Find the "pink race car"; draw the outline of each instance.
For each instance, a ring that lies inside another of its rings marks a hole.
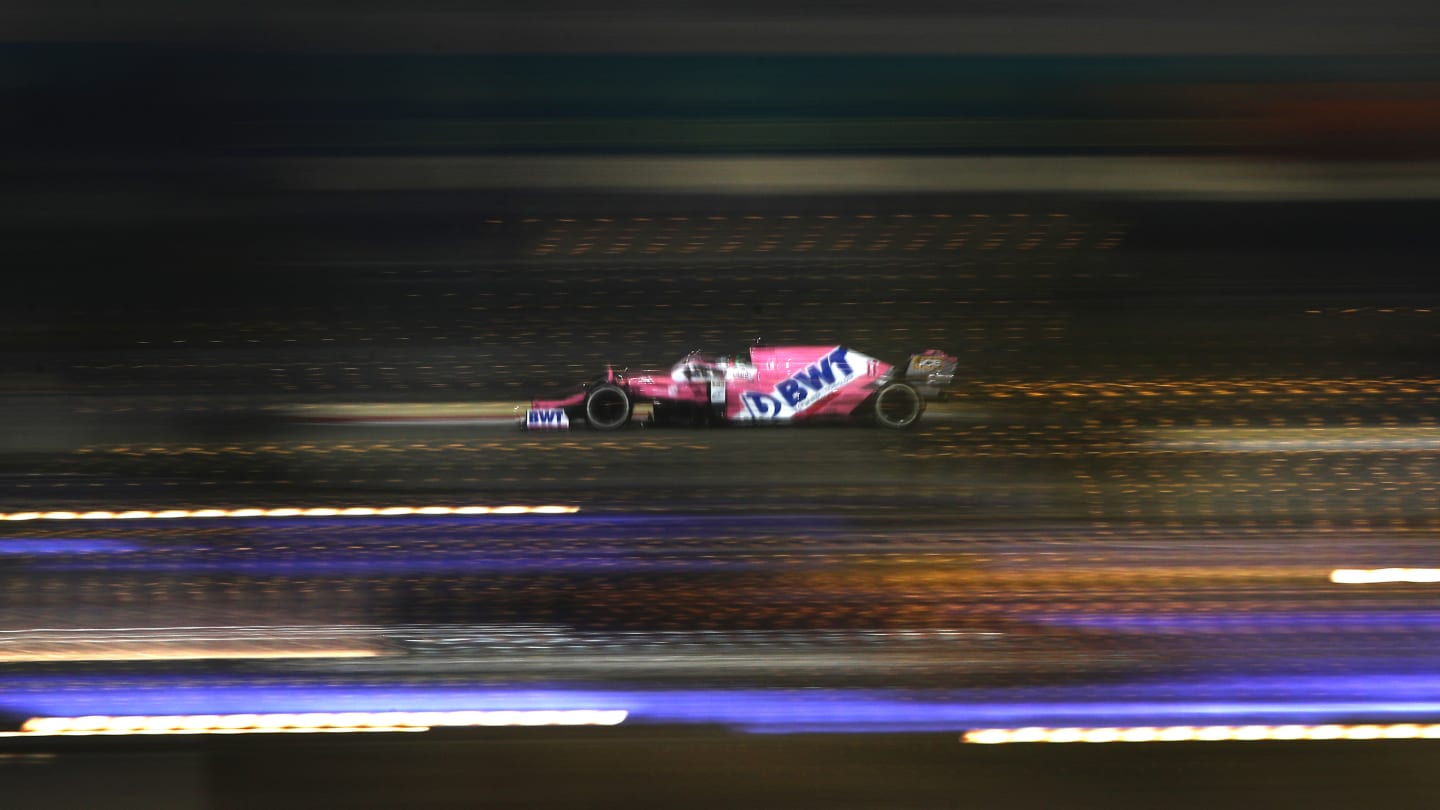
[[[652,405],[652,423],[659,425],[782,423],[822,420],[865,420],[890,429],[905,429],[914,424],[925,410],[927,398],[940,398],[953,381],[957,360],[935,349],[912,355],[905,370],[842,346],[754,346],[748,359],[692,353],[666,371],[644,371],[628,374],[608,370],[606,376],[583,386],[581,390],[565,399],[533,401],[523,422],[526,429],[566,429],[579,420],[598,430],[615,430],[630,422],[636,401]]]

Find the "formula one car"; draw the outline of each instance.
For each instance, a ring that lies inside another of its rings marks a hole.
[[[630,422],[636,402],[652,405],[652,424],[682,426],[708,424],[785,423],[818,420],[863,420],[890,429],[908,429],[924,412],[927,400],[942,397],[954,378],[957,359],[933,349],[912,356],[904,370],[842,346],[754,346],[747,359],[691,353],[667,371],[654,370],[628,374],[611,370],[564,399],[533,401],[523,422],[526,429],[568,429],[572,423],[583,422],[595,430],[616,430]]]

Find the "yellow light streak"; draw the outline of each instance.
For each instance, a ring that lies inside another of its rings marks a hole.
[[[1440,569],[1426,568],[1383,568],[1379,569],[1334,569],[1330,575],[1330,582],[1338,584],[1418,583],[1433,583],[1440,582]]]
[[[71,511],[39,511],[0,513],[0,521],[138,520],[147,519],[289,517],[334,517],[424,515],[517,515],[530,514],[553,515],[574,514],[580,511],[579,507],[560,505],[506,505],[490,506],[469,505],[465,506],[441,506],[347,507],[343,508],[321,507],[304,508],[296,507],[221,509],[220,508],[75,512]]]
[[[1440,724],[1401,724],[1315,725],[1278,725],[1138,727],[1054,728],[1031,727],[1010,729],[979,729],[966,732],[961,738],[962,742],[981,744],[1036,743],[1123,743],[1206,741],[1290,741],[1315,740],[1440,739]]]
[[[441,727],[578,726],[613,726],[622,723],[629,714],[624,710],[528,710],[498,711],[291,713],[208,715],[33,717],[24,722],[19,731],[0,732],[3,737],[197,734],[400,732],[421,732]]]

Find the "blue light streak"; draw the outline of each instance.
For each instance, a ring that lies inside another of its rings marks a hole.
[[[0,555],[27,556],[62,556],[96,554],[123,554],[142,550],[141,546],[119,540],[86,538],[0,538]]]
[[[73,716],[89,714],[210,714],[292,712],[625,709],[632,723],[679,724],[719,724],[758,733],[911,731],[960,731],[976,727],[1135,725],[1304,724],[1371,722],[1434,722],[1440,719],[1440,675],[1378,678],[1329,677],[1176,681],[1085,688],[954,691],[823,689],[685,689],[665,690],[406,685],[372,682],[333,683],[245,682],[206,677],[104,678],[11,678],[0,681],[0,708],[16,716]]]

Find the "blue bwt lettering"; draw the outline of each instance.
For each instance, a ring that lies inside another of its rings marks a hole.
[[[827,384],[834,384],[835,380],[834,373],[828,357],[821,360],[818,365],[813,365],[795,375],[794,380],[803,384],[808,388],[817,392],[823,390]]]
[[[807,367],[776,386],[775,393],[793,407],[797,407],[813,394],[818,394],[837,384],[837,371],[842,375],[842,380],[854,375],[853,369],[847,361],[847,350],[843,347],[839,347],[815,364]]]
[[[755,417],[766,417],[778,415],[780,408],[780,402],[770,395],[748,392],[742,395],[747,408]]]
[[[805,400],[809,394],[796,379],[793,378],[780,382],[775,389],[776,393],[791,406],[795,407]]]
[[[564,421],[564,411],[556,409],[547,409],[545,410],[530,410],[527,415],[527,424],[534,426],[558,426]]]
[[[838,346],[835,350],[776,385],[771,395],[749,392],[742,394],[742,400],[752,418],[785,418],[784,408],[788,405],[792,411],[800,411],[806,402],[836,388],[855,374],[854,370],[848,361],[848,350]]]

